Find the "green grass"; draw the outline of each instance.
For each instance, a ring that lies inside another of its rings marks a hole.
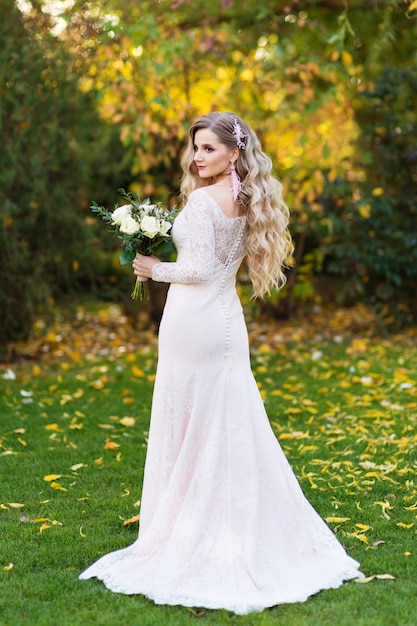
[[[323,518],[341,518],[328,522],[351,555],[360,561],[366,576],[389,574],[396,580],[375,579],[363,584],[351,582],[338,589],[325,591],[300,604],[279,606],[259,614],[237,616],[225,611],[207,611],[199,618],[183,607],[157,606],[143,597],[112,594],[99,581],[78,581],[78,573],[100,555],[134,542],[138,525],[122,523],[138,513],[156,355],[152,349],[120,349],[117,339],[109,337],[107,356],[84,352],[75,334],[72,345],[33,366],[28,360],[12,366],[17,380],[0,379],[0,625],[39,626],[113,626],[125,623],[141,626],[203,624],[306,626],[415,626],[417,622],[417,586],[416,487],[417,349],[410,340],[343,339],[339,344],[329,338],[297,338],[294,331],[289,342],[268,338],[254,342],[253,368],[275,430],[307,496]],[[119,445],[113,449],[104,449],[109,442]]]

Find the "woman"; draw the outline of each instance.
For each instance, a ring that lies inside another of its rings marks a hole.
[[[255,297],[261,297],[285,282],[283,267],[292,250],[288,226],[288,211],[283,201],[280,183],[271,176],[271,164],[253,131],[233,113],[213,113],[199,118],[190,129],[189,143],[182,160],[183,174],[182,191],[187,203],[173,226],[173,238],[179,253],[176,263],[161,262],[155,257],[136,256],[133,266],[136,277],[171,283],[160,328],[158,365],[154,393],[142,498],[139,537],[131,547],[104,556],[83,573],[80,578],[99,577],[110,590],[127,594],[144,594],[158,603],[228,609],[240,615],[282,603],[302,601],[322,589],[340,586],[344,580],[361,577],[357,562],[348,556],[335,537],[306,500],[271,429],[250,365],[247,333],[235,284],[238,269],[245,255]]]

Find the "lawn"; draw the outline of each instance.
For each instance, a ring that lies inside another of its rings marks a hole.
[[[416,483],[417,347],[415,331],[392,337],[376,338],[364,313],[336,312],[324,320],[319,313],[312,319],[283,325],[250,323],[253,368],[273,427],[310,501],[355,559],[359,560],[366,577],[362,583],[351,582],[338,589],[322,592],[301,604],[279,606],[259,614],[237,616],[225,611],[191,611],[181,607],[157,606],[143,597],[112,594],[98,581],[78,581],[78,573],[100,555],[135,541],[151,399],[156,360],[156,336],[140,324],[133,329],[114,307],[91,310],[79,309],[72,324],[62,318],[49,328],[38,327],[36,341],[14,348],[15,361],[0,366],[0,590],[0,623],[21,626],[113,626],[125,623],[141,626],[203,624],[306,626],[414,626],[417,622],[417,487]]]

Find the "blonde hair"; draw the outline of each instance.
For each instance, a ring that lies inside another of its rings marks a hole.
[[[286,283],[284,268],[289,266],[289,260],[293,253],[292,239],[288,229],[289,211],[282,197],[282,185],[272,174],[272,161],[263,151],[260,143],[255,133],[244,121],[234,114],[214,112],[199,118],[192,125],[189,132],[189,141],[181,160],[183,175],[181,186],[181,193],[185,202],[192,190],[214,183],[211,179],[200,179],[194,159],[194,140],[197,130],[209,129],[216,134],[222,143],[232,150],[238,146],[234,126],[237,120],[245,137],[246,149],[240,149],[235,168],[244,185],[238,199],[247,218],[248,230],[247,247],[247,262],[249,277],[253,287],[253,298],[262,297],[270,294],[271,287],[279,289]]]

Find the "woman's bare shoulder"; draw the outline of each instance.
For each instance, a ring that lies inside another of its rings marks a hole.
[[[241,213],[240,205],[234,202],[232,195],[232,191],[230,187],[219,184],[213,184],[201,188],[219,207],[226,216],[231,218],[238,217]]]

